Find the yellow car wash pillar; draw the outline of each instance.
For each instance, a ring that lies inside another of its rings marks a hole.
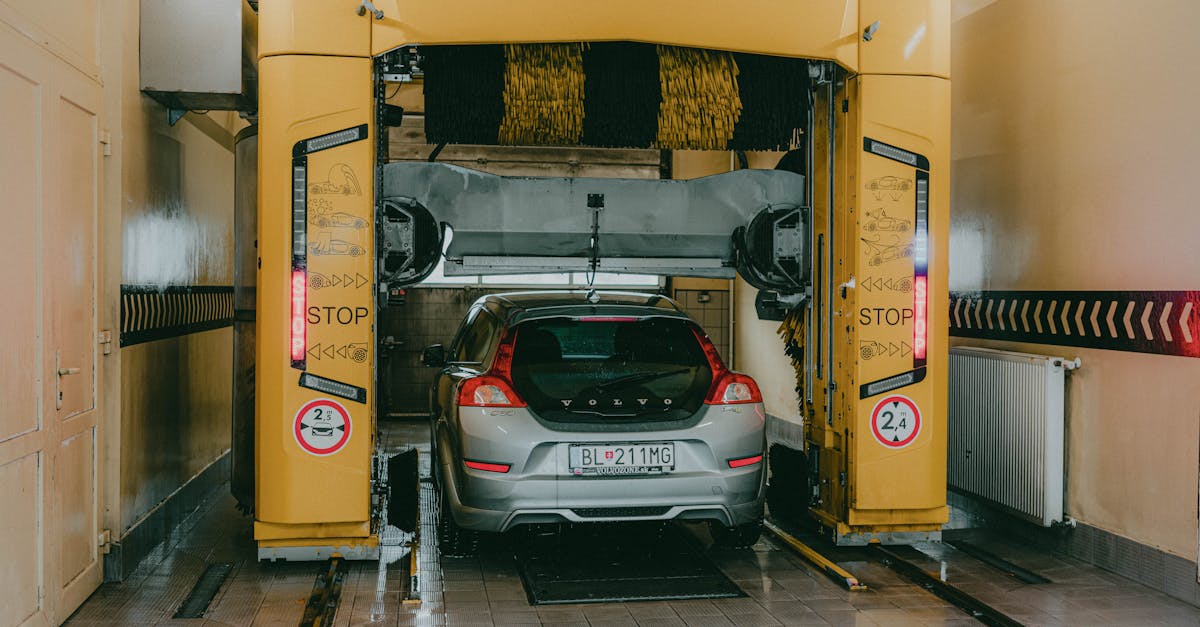
[[[860,70],[858,74],[837,73],[818,95],[814,136],[818,147],[833,133],[834,154],[815,159],[814,222],[829,274],[818,278],[816,312],[828,330],[829,344],[819,357],[831,382],[814,390],[814,416],[806,424],[806,439],[819,460],[818,500],[812,511],[842,544],[903,543],[937,537],[946,519],[947,374],[947,262],[949,222],[949,8],[944,1],[901,6],[878,0],[866,0],[860,6]]]
[[[256,498],[254,531],[261,559],[322,559],[336,553],[347,557],[372,557],[379,543],[372,530],[371,475],[375,430],[373,411],[375,350],[374,259],[375,128],[369,16],[359,16],[351,3],[277,0],[260,5],[259,117],[258,334],[256,377]]]

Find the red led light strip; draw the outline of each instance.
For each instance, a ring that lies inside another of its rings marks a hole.
[[[928,324],[927,323],[928,295],[927,276],[915,276],[914,281],[914,306],[913,349],[914,360],[925,360],[927,351]]]
[[[291,288],[290,353],[294,368],[300,362],[299,367],[304,368],[306,348],[306,323],[305,316],[307,289],[306,271],[302,269],[294,269],[292,273]]]

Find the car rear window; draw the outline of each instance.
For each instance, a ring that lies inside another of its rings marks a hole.
[[[711,370],[690,322],[682,319],[653,317],[641,319],[587,319],[553,318],[534,320],[517,325],[512,366],[512,377],[516,390],[538,415],[549,420],[580,422],[603,421],[677,420],[688,417],[699,409],[711,380]]]

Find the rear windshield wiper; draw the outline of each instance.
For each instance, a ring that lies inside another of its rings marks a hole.
[[[592,389],[599,391],[615,388],[634,383],[638,383],[676,375],[691,372],[694,368],[683,368],[664,372],[640,372],[616,378],[595,386]]]

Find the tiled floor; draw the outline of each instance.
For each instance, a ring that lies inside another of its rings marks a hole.
[[[335,625],[709,625],[973,625],[977,621],[874,561],[848,561],[843,564],[872,588],[864,592],[847,592],[786,549],[765,538],[752,550],[711,552],[713,559],[749,596],[738,599],[529,606],[511,552],[496,544],[470,559],[438,559],[431,516],[424,516],[419,558],[423,565],[419,606],[402,604],[402,585],[408,573],[398,547],[388,549],[382,561],[351,563]],[[126,582],[104,584],[69,621],[68,625],[297,625],[320,565],[309,563],[259,564],[255,559],[250,520],[237,513],[232,498],[221,492],[185,524],[191,527],[179,544],[146,562]],[[1200,625],[1200,609],[1064,556],[1043,554],[978,532],[969,532],[973,543],[1052,580],[1050,584],[1026,585],[947,546],[933,543],[919,547],[928,557],[923,564],[929,572],[939,572],[944,561],[948,581],[1027,625]],[[236,565],[203,619],[170,620],[208,563],[231,562]],[[386,427],[386,445],[397,446],[428,433],[423,423],[391,422]]]

